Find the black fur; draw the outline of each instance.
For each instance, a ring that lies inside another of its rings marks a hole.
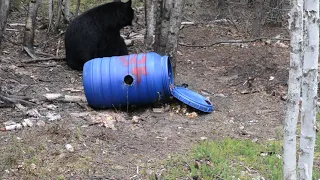
[[[65,36],[66,61],[68,66],[76,70],[82,70],[84,63],[94,58],[101,57],[109,57],[114,56],[127,55],[128,51],[123,38],[120,35],[120,30],[126,26],[131,26],[134,16],[134,11],[131,6],[131,0],[125,3],[121,2],[113,2],[104,4],[89,10],[76,18],[72,21],[66,31]]]

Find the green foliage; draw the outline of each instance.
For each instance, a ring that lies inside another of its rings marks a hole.
[[[247,140],[236,140],[227,138],[221,141],[205,141],[196,146],[190,154],[183,156],[176,157],[172,159],[167,160],[166,165],[167,170],[164,175],[164,179],[198,178],[199,179],[250,179],[261,176],[267,179],[275,179],[273,180],[283,179],[283,175],[282,143],[281,141],[271,141],[264,143],[257,143]],[[315,166],[314,174],[314,178],[319,178],[319,171]]]

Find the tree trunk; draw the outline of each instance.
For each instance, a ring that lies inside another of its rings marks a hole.
[[[172,7],[172,5],[174,0],[161,0],[162,2],[160,6],[160,13],[159,17],[157,21],[157,29],[155,41],[155,51],[160,54],[163,55],[165,55],[167,40],[168,33],[169,29],[170,21],[170,15]]]
[[[81,1],[79,0],[77,0],[77,2],[75,12],[75,16],[78,16],[79,14],[80,5]]]
[[[70,0],[65,0],[64,15],[64,19],[65,23],[69,23],[70,19]]]
[[[0,0],[0,44],[1,46],[1,42],[3,37],[3,33],[6,25],[9,9],[10,5],[10,1],[8,0]]]
[[[26,19],[26,25],[24,35],[24,40],[23,42],[24,46],[25,46],[31,50],[33,50],[34,39],[35,33],[35,29],[37,13],[39,5],[39,4],[41,0],[35,1],[37,0],[31,0],[29,3],[28,13]]]
[[[160,10],[159,15],[157,19],[156,25],[155,38],[154,48],[156,52],[162,55],[167,55],[171,56],[171,60],[173,68],[174,73],[175,73],[176,61],[175,57],[177,49],[178,43],[179,34],[181,22],[183,9],[185,0],[162,0],[162,3],[160,0]]]
[[[265,7],[264,9],[265,0],[256,0],[255,3],[255,15],[252,25],[252,37],[255,38],[260,37],[261,35],[262,18],[264,14],[264,11]]]
[[[291,48],[290,57],[290,65],[288,85],[288,96],[284,128],[284,164],[283,169],[284,175],[284,179],[289,180],[296,180],[296,136],[297,124],[299,113],[299,105],[301,89],[302,68],[303,48],[303,0],[292,0],[292,8],[290,13],[289,26],[290,33],[291,39],[290,44]]]
[[[11,0],[10,7],[11,10],[15,10],[21,8],[19,6],[21,1],[19,0]]]
[[[166,46],[166,53],[169,57],[170,56],[173,69],[173,72],[175,72],[176,68],[176,55],[178,46],[178,42],[182,17],[185,0],[175,0],[173,6],[171,13],[169,28],[168,34],[168,38]]]
[[[53,8],[54,4],[53,6],[53,0],[48,0],[48,16],[49,22],[48,26],[48,30],[49,32],[52,27],[53,21]]]
[[[158,1],[160,0],[146,0],[145,3],[145,17],[146,27],[145,42],[146,50],[149,51],[153,51],[154,49],[155,33],[157,18],[157,13],[159,12],[158,5]]]
[[[283,1],[281,0],[270,0],[270,3],[269,3],[271,11],[270,14],[270,20],[269,24],[277,26],[281,26],[282,24],[282,7]]]
[[[62,7],[62,0],[57,0],[57,15],[55,23],[55,30],[58,30],[58,28],[60,24],[61,17]]]
[[[247,3],[248,7],[251,8],[252,8],[254,4],[254,0],[248,0]]]
[[[219,17],[220,19],[225,18],[227,18],[228,14],[228,4],[229,4],[228,0],[218,0],[218,7],[217,5],[219,12]]]
[[[314,155],[314,151],[316,135],[316,117],[317,111],[316,107],[317,102],[318,76],[318,67],[319,45],[319,27],[318,23],[319,19],[319,1],[311,0],[305,0],[304,13],[305,20],[304,39],[305,46],[304,47],[304,54],[302,86],[302,111],[300,144],[299,159],[298,168],[299,166],[299,179],[304,180],[312,180],[312,174]]]

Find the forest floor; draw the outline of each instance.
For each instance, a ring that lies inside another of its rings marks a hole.
[[[28,118],[34,121],[34,125],[20,130],[0,132],[0,173],[3,179],[45,179],[52,178],[57,179],[71,178],[75,179],[99,177],[119,179],[142,178],[139,170],[151,163],[155,163],[168,157],[187,152],[196,144],[204,139],[211,140],[216,140],[228,137],[235,139],[247,139],[263,143],[273,139],[281,140],[284,116],[284,99],[287,89],[289,58],[289,46],[288,41],[257,41],[248,43],[226,44],[221,44],[208,47],[187,47],[183,45],[179,46],[177,67],[176,84],[188,83],[190,89],[210,98],[214,104],[215,112],[208,114],[197,113],[196,117],[187,116],[183,109],[187,109],[189,113],[193,112],[193,108],[185,108],[182,103],[173,102],[166,105],[167,109],[163,112],[158,113],[153,111],[153,106],[147,106],[133,110],[129,113],[110,110],[99,111],[99,113],[112,115],[116,120],[109,128],[93,123],[88,116],[96,116],[95,111],[89,108],[85,102],[71,103],[52,101],[46,101],[43,96],[47,93],[58,93],[70,95],[84,95],[82,84],[82,74],[67,67],[64,61],[46,61],[35,63],[27,63],[23,62],[31,59],[23,49],[21,43],[23,39],[23,26],[12,26],[8,25],[1,48],[0,57],[0,86],[2,90],[11,94],[31,97],[36,106],[26,106],[2,107],[0,113],[0,122],[3,128],[3,122],[13,121],[18,123]],[[243,33],[236,31],[232,25],[221,24],[207,17],[196,16],[204,19],[194,19],[196,25],[185,25],[180,34],[180,44],[205,45],[221,40],[246,39]],[[45,29],[38,29],[35,38],[36,52],[64,56],[63,34],[47,33]],[[270,28],[263,31],[263,35],[273,37],[280,35],[284,38],[288,35],[279,28]],[[7,23],[24,23],[24,12],[12,12]],[[137,53],[144,52],[142,42],[136,41],[133,47],[130,47],[130,53]],[[210,9],[209,2],[203,1],[200,7],[204,9]],[[67,149],[66,144],[72,145],[73,150]],[[320,161],[318,157],[314,165],[319,166]],[[141,120],[132,120],[134,116],[139,116]]]

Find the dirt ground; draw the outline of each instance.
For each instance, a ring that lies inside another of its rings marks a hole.
[[[7,26],[12,29],[5,32],[5,39],[1,47],[0,64],[0,86],[2,90],[10,94],[31,97],[36,104],[33,108],[26,106],[27,110],[35,108],[41,115],[37,121],[42,120],[45,124],[41,124],[15,131],[6,131],[0,132],[0,173],[3,179],[67,178],[78,179],[137,179],[146,177],[141,171],[148,164],[162,160],[168,156],[186,152],[196,143],[205,137],[212,140],[226,137],[251,139],[255,141],[267,141],[281,136],[285,100],[280,100],[286,91],[288,75],[289,53],[288,46],[281,46],[274,42],[259,41],[250,43],[238,44],[223,44],[210,47],[193,47],[179,46],[177,67],[176,84],[188,83],[190,89],[210,98],[214,104],[216,110],[210,114],[199,113],[199,117],[193,118],[187,117],[184,113],[176,112],[176,108],[183,107],[183,103],[171,102],[168,110],[162,113],[153,112],[153,106],[138,108],[129,113],[106,110],[99,112],[106,113],[116,113],[126,119],[115,123],[115,130],[97,125],[93,125],[85,119],[72,115],[87,112],[95,112],[84,103],[73,103],[49,102],[44,100],[43,95],[47,93],[60,93],[72,95],[83,95],[81,72],[74,71],[67,67],[64,61],[47,61],[35,63],[22,63],[31,59],[23,50],[21,43],[23,39],[23,27],[19,26],[11,27]],[[189,44],[209,44],[215,41],[229,39],[243,39],[245,35],[237,30],[231,25],[225,25],[213,22],[213,15],[209,17],[201,14],[195,10],[194,16],[189,16],[203,19],[195,19],[196,25],[186,26],[181,30],[180,43]],[[45,29],[38,29],[36,37],[36,51],[53,55],[64,56],[63,36],[55,33],[47,33]],[[30,117],[23,108],[13,107],[1,108],[0,115],[0,122],[2,126],[4,122],[10,121],[19,122]],[[24,13],[12,12],[8,23],[24,23]],[[137,41],[134,46],[129,48],[131,53],[138,53],[143,52],[142,43]],[[265,35],[270,35],[286,34],[280,29],[269,29],[264,30]],[[49,121],[47,117],[48,113],[61,115],[61,120]],[[210,1],[203,1],[199,8],[208,9],[210,5]],[[75,148],[73,152],[68,151],[64,146],[69,143]],[[132,122],[132,116],[138,116],[143,119],[138,122]],[[81,90],[73,93],[69,88]],[[282,45],[289,44],[281,41]],[[194,109],[188,108],[189,113]]]

